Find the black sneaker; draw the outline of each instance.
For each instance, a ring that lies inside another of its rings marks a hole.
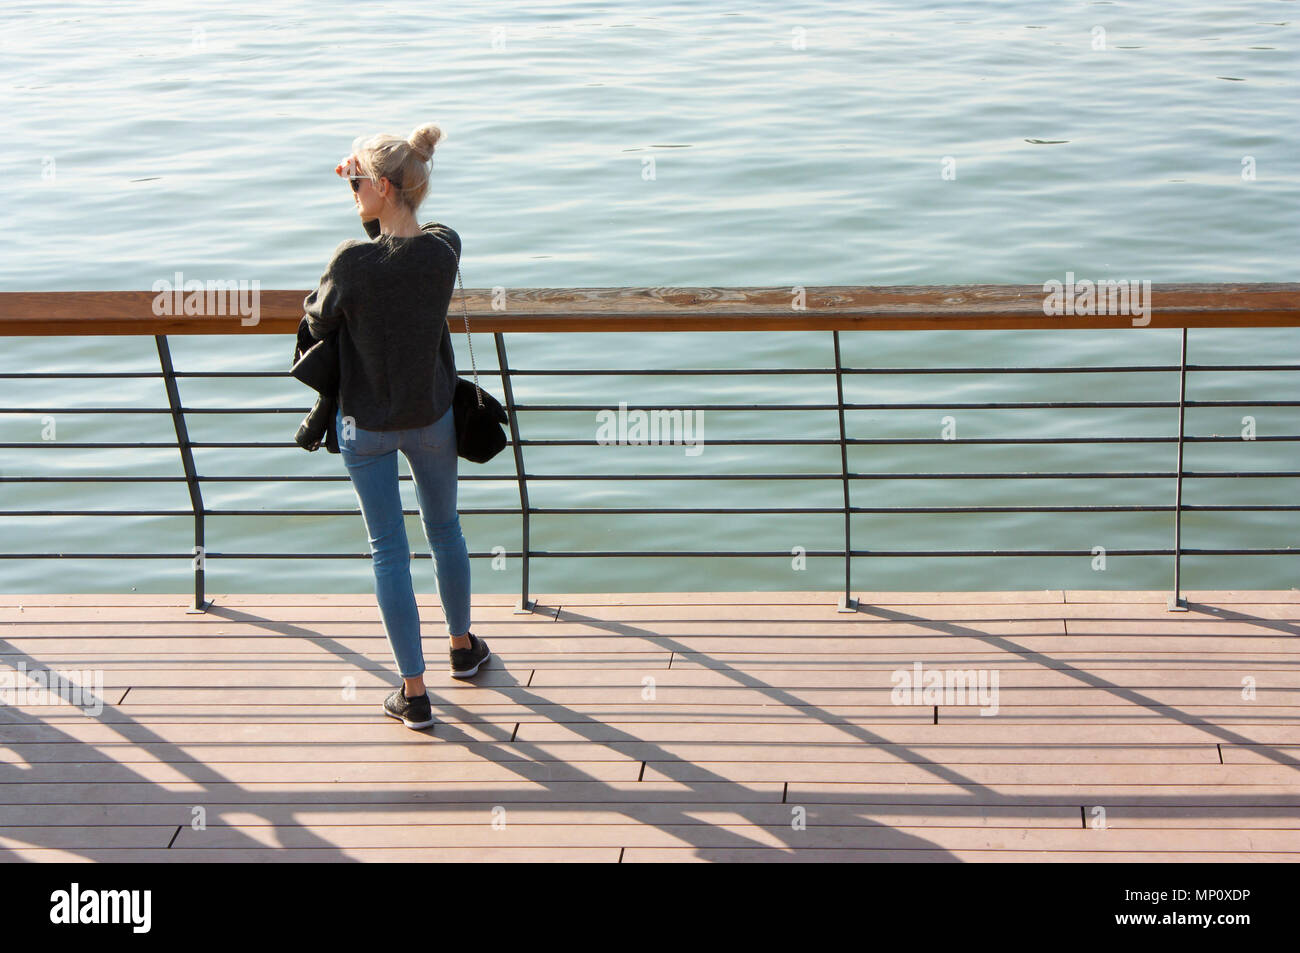
[[[427,693],[414,698],[405,697],[404,688],[400,687],[386,698],[383,708],[385,713],[392,717],[402,720],[406,727],[414,729],[422,729],[436,724],[431,712],[431,704]]]
[[[469,636],[471,641],[470,647],[463,649],[449,649],[450,663],[450,673],[452,677],[461,678],[468,678],[474,676],[482,665],[491,657],[487,644],[471,632]]]

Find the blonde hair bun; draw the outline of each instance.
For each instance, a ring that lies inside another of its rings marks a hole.
[[[436,146],[444,136],[442,128],[433,122],[417,127],[408,138],[385,133],[355,139],[351,151],[356,158],[359,173],[376,181],[386,176],[396,187],[398,200],[414,211],[427,195],[430,173],[429,162]]]
[[[417,157],[424,161],[428,161],[432,156],[436,146],[443,137],[443,131],[440,126],[435,123],[428,123],[417,127],[408,139],[408,143]]]

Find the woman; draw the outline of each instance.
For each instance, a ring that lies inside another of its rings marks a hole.
[[[434,222],[419,228],[414,214],[427,192],[431,158],[442,132],[435,123],[417,127],[408,140],[384,134],[355,140],[352,154],[334,171],[350,181],[358,214],[370,232],[376,219],[379,231],[373,242],[345,240],[336,249],[318,287],[303,302],[309,329],[318,341],[337,330],[340,367],[339,406],[335,421],[341,455],[356,492],[370,542],[378,606],[403,685],[385,700],[384,712],[416,730],[435,724],[423,676],[425,669],[398,479],[397,450],[405,455],[414,480],[425,536],[434,553],[438,590],[448,630],[451,676],[471,678],[490,657],[487,644],[470,632],[470,563],[458,517],[456,432],[451,407],[457,376],[446,313],[456,286],[461,243],[456,231]]]

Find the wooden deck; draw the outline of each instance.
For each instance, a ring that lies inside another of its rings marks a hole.
[[[0,595],[0,675],[17,667],[102,671],[105,707],[97,717],[69,705],[0,705],[0,859],[147,861],[411,860],[678,861],[1284,861],[1300,859],[1300,591],[1186,592],[1191,612],[1167,612],[1165,592],[1053,591],[977,593],[860,593],[857,613],[836,612],[836,593],[582,594],[539,596],[536,613],[515,615],[511,596],[474,597],[474,627],[498,656],[472,684],[448,678],[437,597],[420,597],[436,728],[417,733],[380,714],[381,700],[398,682],[372,595],[217,595],[207,614],[186,614],[186,595]],[[983,716],[975,699],[944,698],[940,704],[891,704],[892,672],[923,668],[998,673],[998,712]]]

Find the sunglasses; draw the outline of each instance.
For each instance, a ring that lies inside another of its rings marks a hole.
[[[354,193],[358,193],[361,181],[368,179],[368,176],[348,176],[351,188]]]

